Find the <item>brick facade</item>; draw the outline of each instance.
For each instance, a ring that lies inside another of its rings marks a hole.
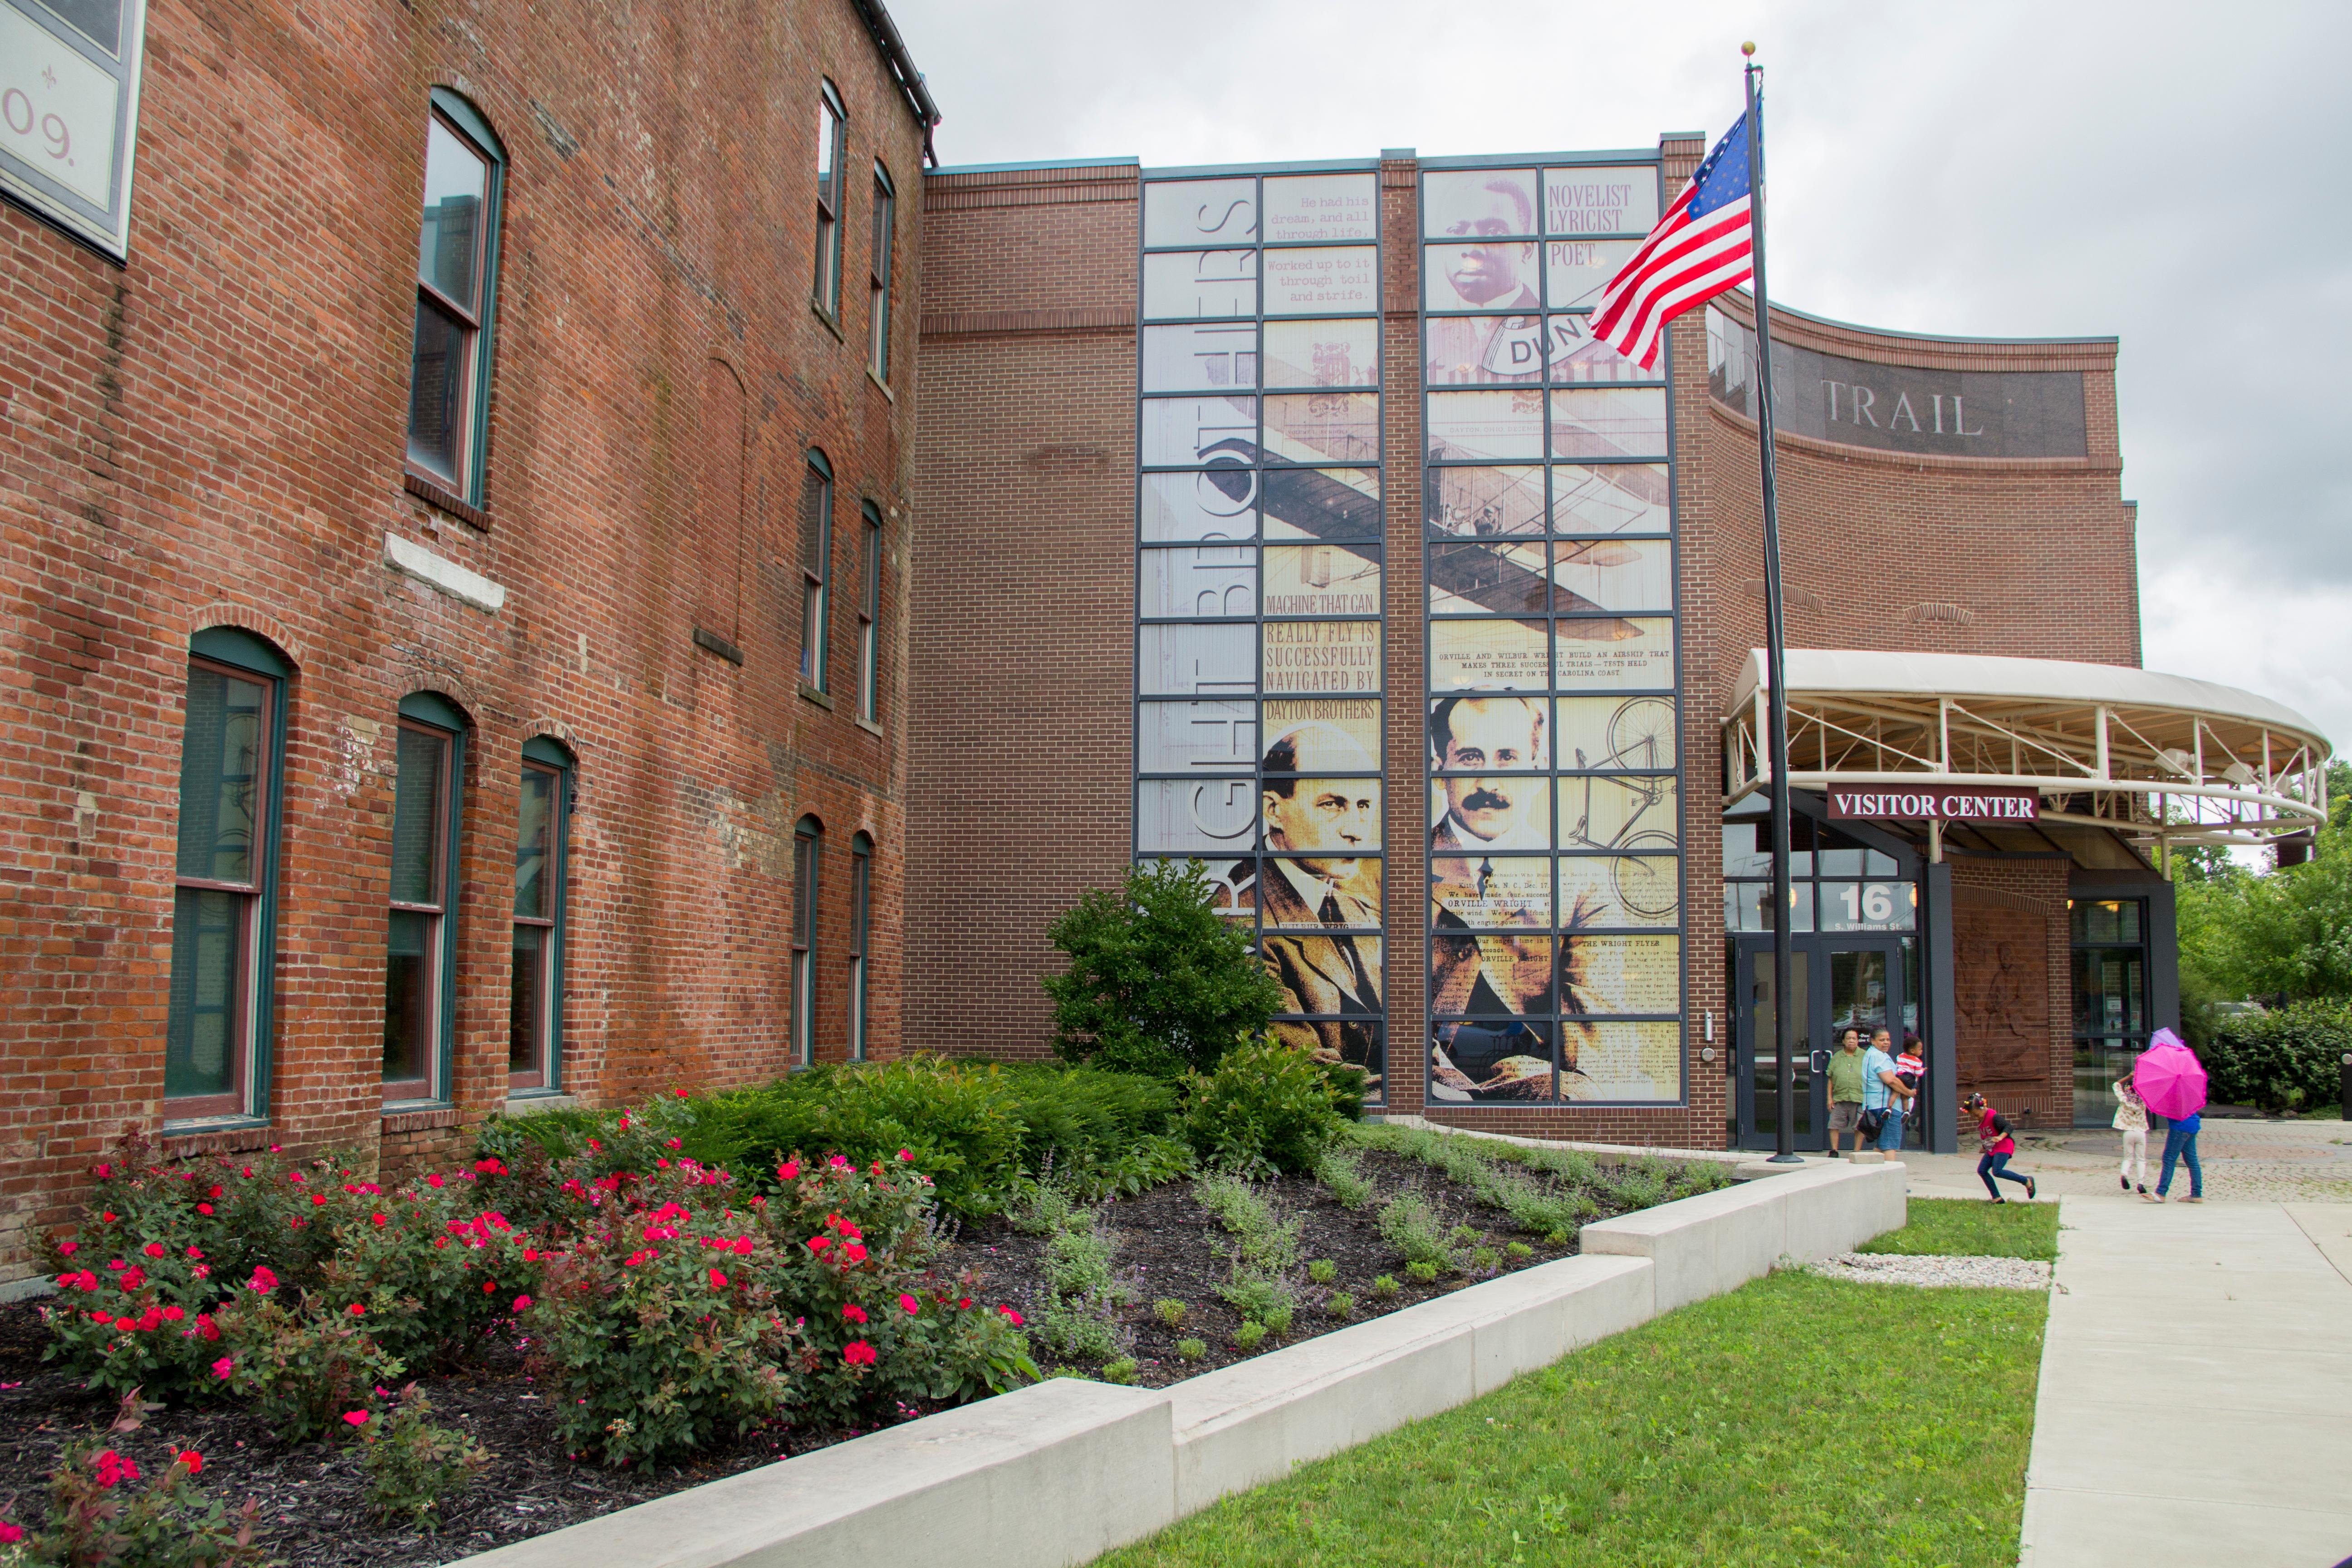
[[[861,830],[876,842],[871,1035],[896,1040],[905,822],[906,645],[923,132],[856,6],[835,0],[631,19],[593,0],[533,5],[155,3],[150,10],[129,265],[115,266],[16,207],[0,211],[0,575],[9,711],[0,749],[0,1279],[27,1268],[26,1229],[68,1215],[79,1174],[124,1123],[159,1124],[184,699],[190,635],[211,625],[250,628],[291,662],[268,1124],[214,1140],[352,1146],[392,1167],[459,1150],[467,1127],[504,1101],[519,749],[534,733],[560,735],[579,758],[572,832],[564,1088],[597,1101],[666,1084],[753,1082],[784,1067],[793,825],[805,813],[823,821],[818,1054],[845,1050],[849,842]],[[431,505],[403,482],[427,94],[437,85],[463,94],[503,140],[507,163],[485,495],[480,510]],[[446,1107],[386,1120],[379,1090],[394,710],[415,690],[443,694],[471,721],[456,897],[457,1022]],[[814,445],[835,471],[830,706],[798,693],[800,475]],[[806,165],[821,75],[836,83],[848,110],[844,303],[839,331],[810,308],[814,219]],[[867,205],[877,157],[898,184],[894,388],[866,374]],[[880,730],[854,718],[860,500],[886,517]],[[391,534],[505,585],[505,607],[492,615],[384,565]],[[696,646],[691,632],[719,616],[740,665]]]

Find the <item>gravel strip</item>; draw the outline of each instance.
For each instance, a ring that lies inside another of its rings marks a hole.
[[[1998,1257],[1875,1255],[1849,1253],[1812,1265],[1812,1271],[1832,1279],[1932,1287],[1950,1286],[2024,1289],[2048,1289],[2053,1279],[2048,1262]]]

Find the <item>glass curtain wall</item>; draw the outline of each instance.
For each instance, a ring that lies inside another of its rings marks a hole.
[[[1592,340],[1588,322],[1601,289],[1659,214],[1660,172],[1656,161],[1488,165],[1424,167],[1420,184],[1425,609],[1428,617],[1429,1098],[1433,1103],[1677,1102],[1684,1097],[1684,907],[1671,435],[1666,368],[1649,374]]]
[[[1288,171],[1145,175],[1141,222],[1135,856],[1204,860],[1227,918],[1249,931],[1285,994],[1280,1033],[1326,1057],[1366,1067],[1378,1100],[1384,1073],[1382,700],[1384,685],[1379,174],[1369,163]]]

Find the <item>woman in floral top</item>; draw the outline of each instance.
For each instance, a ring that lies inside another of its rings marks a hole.
[[[2111,1125],[2123,1134],[2123,1152],[2118,1181],[2126,1194],[2134,1190],[2134,1171],[2137,1166],[2137,1192],[2149,1202],[2160,1201],[2148,1193],[2146,1182],[2148,1128],[2147,1109],[2128,1075],[2115,1085],[2117,1105]]]

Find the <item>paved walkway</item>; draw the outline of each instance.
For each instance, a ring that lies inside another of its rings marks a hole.
[[[2203,1123],[2198,1146],[2206,1178],[2206,1196],[2214,1202],[2352,1203],[2352,1129],[2340,1120],[2278,1121],[2212,1118]],[[2010,1169],[2033,1177],[2042,1196],[2119,1195],[2116,1177],[2121,1135],[2105,1129],[2026,1133]],[[1967,1138],[1963,1154],[1936,1157],[1907,1150],[1902,1157],[1911,1171],[1910,1189],[1916,1195],[1983,1197],[1973,1138]],[[2148,1184],[2152,1191],[2160,1173],[2163,1134],[2151,1133]],[[2185,1166],[2175,1174],[2175,1194],[2188,1190]]]
[[[2352,1555],[2352,1205],[2225,1202],[2158,1206],[2107,1193],[2063,1199],[2060,1260],[2042,1361],[2024,1512],[2021,1568],[2191,1568],[2224,1564],[2330,1568]]]

